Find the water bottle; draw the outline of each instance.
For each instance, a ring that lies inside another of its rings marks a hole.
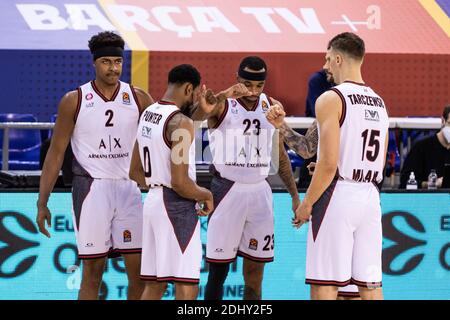
[[[436,170],[434,169],[432,169],[428,177],[428,189],[437,189],[437,177]]]
[[[406,189],[413,190],[418,188],[416,179],[415,178],[414,172],[411,172],[409,178],[409,180],[407,182]]]

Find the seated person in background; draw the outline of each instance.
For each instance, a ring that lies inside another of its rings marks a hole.
[[[447,105],[444,109],[442,115],[442,124],[443,126],[437,134],[423,139],[417,142],[411,149],[405,160],[401,171],[400,184],[400,188],[405,188],[411,172],[414,172],[418,184],[418,188],[428,188],[428,176],[433,168],[436,172],[438,177],[437,186],[439,189],[442,185],[444,170],[444,166],[446,163],[450,163],[450,105]]]
[[[315,103],[317,99],[320,95],[334,86],[335,86],[334,81],[331,74],[327,73],[323,68],[322,70],[316,72],[311,75],[308,81],[308,91],[306,101],[306,111],[305,113],[306,117],[315,117]]]

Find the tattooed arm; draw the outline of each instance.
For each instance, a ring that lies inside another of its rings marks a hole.
[[[296,132],[291,128],[284,122],[279,129],[284,141],[291,149],[302,157],[306,159],[312,158],[317,152],[318,141],[317,122],[316,119],[308,129],[305,135],[302,135]]]
[[[290,161],[284,146],[283,140],[280,135],[279,142],[279,168],[278,172],[281,179],[286,187],[286,188],[291,196],[292,200],[292,208],[294,212],[300,203],[298,192],[295,181],[293,175]]]
[[[317,121],[315,120],[305,135],[301,135],[288,126],[284,120],[286,114],[280,102],[272,98],[271,99],[273,104],[266,114],[267,120],[273,125],[280,130],[280,133],[283,138],[285,143],[294,151],[301,156],[306,159],[313,157],[317,153],[318,137]]]

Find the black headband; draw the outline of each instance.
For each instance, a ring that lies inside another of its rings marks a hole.
[[[239,77],[240,77],[246,80],[255,81],[264,81],[266,78],[267,71],[259,72],[251,72],[240,69],[238,72]]]
[[[120,47],[115,47],[110,46],[106,47],[102,47],[97,49],[93,52],[93,57],[94,61],[100,57],[109,56],[123,57],[123,49]]]

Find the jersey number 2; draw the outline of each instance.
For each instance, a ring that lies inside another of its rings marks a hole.
[[[113,117],[114,114],[112,110],[107,110],[105,113],[106,116],[108,116],[108,119],[105,124],[105,127],[112,127],[113,125],[112,121]]]

